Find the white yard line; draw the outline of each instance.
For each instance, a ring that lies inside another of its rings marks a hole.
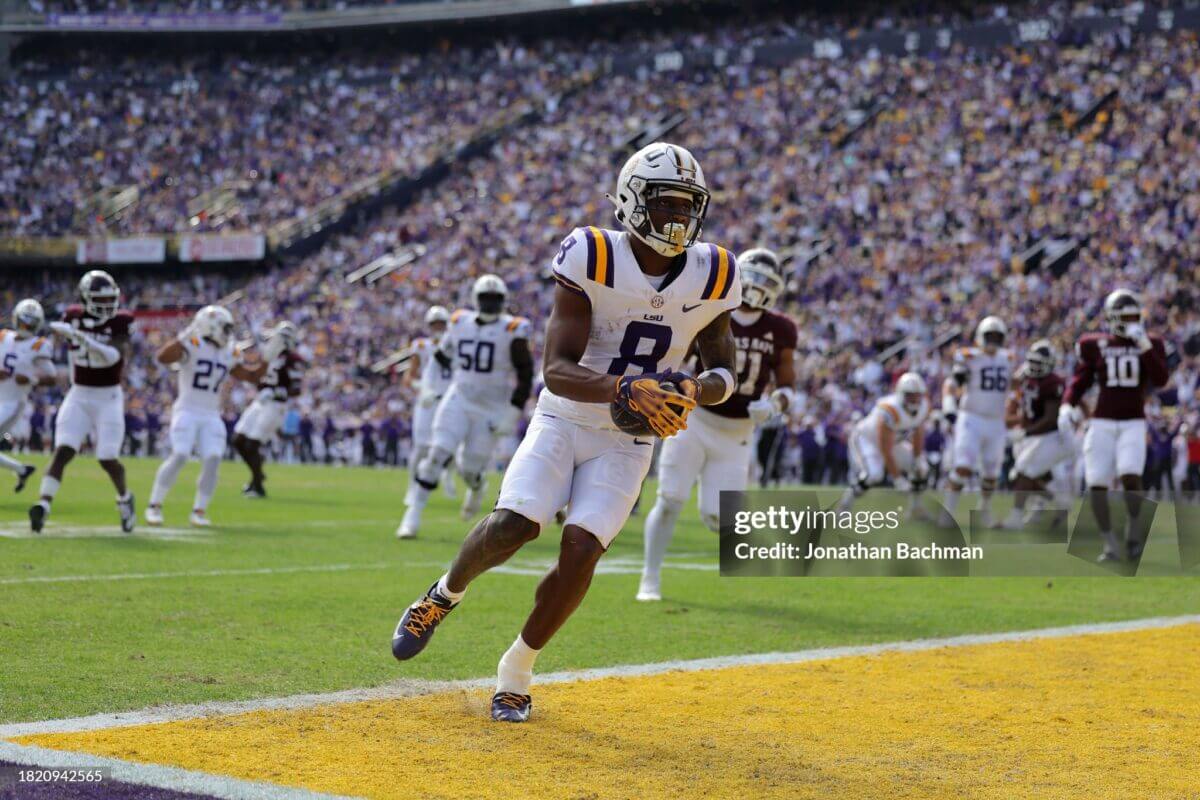
[[[97,581],[101,582],[181,578],[242,576],[374,570],[410,567],[443,567],[445,562],[410,562],[406,563],[376,562],[361,564],[339,564],[233,569],[224,569],[166,572],[78,575],[42,576],[0,579],[0,585],[86,582]]]
[[[1017,642],[1095,634],[1107,634],[1200,624],[1200,614],[1169,617],[1159,617],[1018,631],[889,642],[874,644],[810,649],[797,651],[738,655],[609,667],[541,674],[536,677],[537,684],[585,681],[614,677],[636,677],[676,671],[701,671],[743,666],[799,663],[896,652],[908,652],[1009,642]],[[493,686],[494,677],[449,681],[402,679],[377,687],[241,701],[155,707],[136,711],[103,714],[74,718],[0,725],[0,739],[39,734],[74,732],[158,723],[267,710],[289,710],[364,701],[394,699],[440,692]]]
[[[445,561],[376,562],[359,564],[340,564],[230,569],[104,574],[86,574],[0,578],[0,585],[42,584],[166,579],[265,575],[412,568],[445,568],[449,563]],[[547,560],[543,562],[517,562],[497,567],[490,571],[503,574],[543,576],[553,562]],[[613,559],[607,565],[603,560],[597,570],[597,574],[641,574],[641,559]],[[717,571],[717,563],[698,563],[667,560],[663,565],[665,569]]]

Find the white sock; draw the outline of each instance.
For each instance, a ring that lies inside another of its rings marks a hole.
[[[944,497],[944,506],[947,512],[954,514],[957,509],[961,495],[961,489],[948,488]]]
[[[208,505],[216,489],[220,462],[219,456],[203,460],[200,474],[198,480],[193,509],[200,512],[206,511]]]
[[[419,484],[415,484],[411,489],[408,497],[406,497],[406,506],[422,511],[425,508],[432,493],[431,490]]]
[[[639,590],[659,590],[661,582],[661,568],[681,510],[681,505],[659,497],[646,519],[644,541],[644,562]]]
[[[15,473],[19,473],[24,469],[24,465],[20,462],[0,453],[0,466]]]
[[[990,515],[991,510],[992,494],[990,493],[982,493],[979,510],[982,515]]]
[[[449,589],[447,585],[448,573],[445,573],[438,581],[436,585],[436,590],[445,598],[450,601],[452,605],[458,604],[465,594],[466,590],[458,592],[454,592]]]
[[[44,475],[41,481],[39,493],[42,499],[42,503],[47,509],[61,486],[60,481],[48,475]]]
[[[165,459],[157,470],[149,502],[150,506],[161,506],[167,495],[177,479],[179,473],[185,465],[187,460],[186,456],[171,454]]]
[[[497,680],[497,692],[510,692],[528,696],[534,664],[540,651],[530,648],[520,635],[502,657],[498,665]]]

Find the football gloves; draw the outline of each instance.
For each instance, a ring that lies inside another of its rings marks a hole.
[[[693,377],[677,372],[664,372],[622,377],[618,382],[615,400],[617,404],[642,416],[657,435],[663,438],[667,438],[686,428],[686,419],[689,412],[696,407],[696,399],[691,395],[698,394],[698,385]],[[674,382],[686,394],[662,388],[661,383],[669,381]]]
[[[773,416],[778,409],[770,397],[760,397],[760,398],[748,404],[747,409],[750,419],[754,425],[761,425]]]
[[[1139,323],[1135,323],[1126,325],[1125,332],[1125,336],[1135,342],[1140,352],[1145,353],[1152,349],[1152,343],[1143,325]]]

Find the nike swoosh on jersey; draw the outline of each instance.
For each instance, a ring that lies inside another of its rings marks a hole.
[[[698,303],[689,307],[686,303],[682,307],[682,312],[686,313],[697,308],[702,304]]]
[[[634,438],[634,445],[651,446],[652,442],[641,441],[640,439]]]

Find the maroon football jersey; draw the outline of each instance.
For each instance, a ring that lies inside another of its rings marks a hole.
[[[1022,428],[1027,430],[1046,413],[1046,401],[1061,401],[1065,387],[1065,381],[1057,374],[1050,374],[1039,378],[1027,377],[1022,381],[1021,390]],[[1045,433],[1054,432],[1058,427],[1054,427]]]
[[[733,393],[724,403],[705,407],[706,410],[722,416],[734,418],[749,418],[748,405],[760,397],[773,377],[783,351],[796,348],[798,336],[796,325],[791,319],[777,312],[765,311],[756,322],[748,326],[741,325],[731,317],[731,327],[737,350],[735,377],[737,384]]]
[[[1093,384],[1098,385],[1100,393],[1092,416],[1103,419],[1125,420],[1144,417],[1144,401],[1149,392],[1166,384],[1169,378],[1164,341],[1159,337],[1151,337],[1152,349],[1140,354],[1134,341],[1111,334],[1093,333],[1082,336],[1076,344],[1077,365],[1064,402],[1076,406]]]
[[[284,351],[271,362],[258,383],[259,397],[268,397],[280,401],[285,401],[300,394],[301,381],[304,360],[292,351]]]
[[[89,314],[79,305],[70,305],[65,312],[62,320],[104,344],[113,344],[114,339],[123,339],[128,337],[134,321],[133,315],[127,311],[119,311],[111,318],[101,321]],[[120,385],[124,363],[123,356],[110,366],[90,366],[88,353],[85,348],[67,345],[72,366],[72,384],[83,386],[104,387]]]

